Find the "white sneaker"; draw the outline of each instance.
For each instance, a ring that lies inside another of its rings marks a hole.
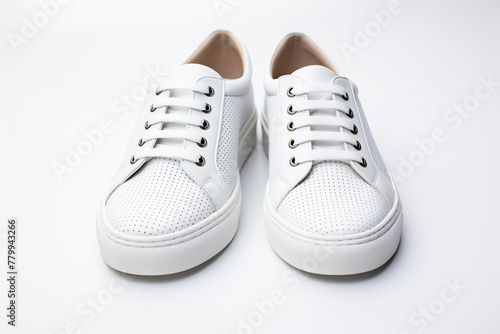
[[[151,92],[142,110],[142,116],[125,159],[99,209],[97,220],[97,232],[103,258],[108,265],[117,270],[128,273],[142,275],[159,275],[176,273],[192,268],[208,260],[228,245],[237,231],[241,198],[239,171],[255,145],[256,115],[251,84],[251,66],[247,52],[238,40],[230,32],[218,31],[210,35],[184,64],[176,68],[170,76],[163,78],[163,82]]]
[[[265,110],[262,121],[264,145],[269,155],[269,178],[264,203],[269,241],[276,253],[292,266],[308,272],[329,275],[341,275],[361,273],[375,269],[390,259],[397,249],[401,235],[402,217],[401,205],[394,183],[381,158],[373,139],[358,97],[358,87],[350,80],[342,76],[325,54],[307,37],[301,34],[290,34],[284,38],[275,51],[265,78]]]

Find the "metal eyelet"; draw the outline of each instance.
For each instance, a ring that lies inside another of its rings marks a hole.
[[[362,147],[359,141],[357,141],[356,146],[355,144],[354,148],[359,151],[363,148]]]
[[[293,149],[297,147],[299,145],[295,144],[295,141],[292,137],[288,143],[289,148]]]
[[[294,125],[293,121],[290,121],[287,126],[287,129],[290,131],[295,131],[295,128],[292,126]]]
[[[151,124],[150,126],[147,120],[145,124],[145,129],[149,129],[151,126]]]
[[[212,109],[211,105],[207,103],[205,106],[205,109],[202,111],[205,113],[209,113],[213,110]]]
[[[298,162],[297,164],[296,161],[295,156],[292,156],[289,161],[290,165],[293,167],[294,167],[298,166]]]
[[[199,147],[203,147],[202,148],[207,146],[208,142],[203,136],[200,141],[201,142],[197,142],[197,144]]]
[[[144,142],[145,143],[142,139],[141,137],[138,143],[139,146],[143,146]]]
[[[206,162],[205,158],[204,157],[200,155],[199,160],[198,162],[195,162],[196,165],[202,167],[200,166],[204,166]]]
[[[354,117],[354,113],[353,113],[352,109],[349,109],[349,113],[346,115],[350,118],[353,118]]]
[[[341,95],[342,98],[346,101],[350,100],[349,99],[349,96],[347,92],[346,93],[345,95]]]
[[[296,96],[295,95],[295,94],[292,93],[293,86],[291,86],[287,91],[287,96],[291,98]]]
[[[154,105],[152,104],[150,108],[150,112],[154,112],[157,108],[152,106]]]
[[[362,162],[361,163],[357,162],[363,167],[366,168],[367,166],[367,161],[363,158],[362,157]]]
[[[215,90],[210,86],[209,85],[208,92],[209,93],[205,93],[206,96],[211,97],[215,94]]]
[[[358,134],[358,129],[356,125],[354,123],[353,130],[352,128],[351,133],[355,135]]]
[[[130,160],[131,165],[132,164],[135,164],[138,160],[135,159],[135,156],[132,156]]]
[[[291,105],[289,105],[287,109],[288,114],[291,115],[293,115],[297,112],[293,110],[293,106]]]
[[[204,120],[202,125],[200,127],[201,129],[206,130],[210,127],[210,123],[206,120]]]

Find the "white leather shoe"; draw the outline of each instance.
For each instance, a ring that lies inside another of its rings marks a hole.
[[[241,197],[239,171],[255,145],[256,116],[251,83],[251,66],[247,52],[238,40],[229,32],[217,31],[210,35],[184,64],[176,68],[158,87],[154,87],[141,110],[142,116],[123,163],[101,205],[97,216],[97,232],[103,258],[108,265],[117,270],[128,273],[142,275],[159,275],[176,273],[192,268],[208,260],[228,245],[237,231]]]
[[[307,37],[301,34],[290,34],[284,38],[275,51],[265,77],[265,110],[262,120],[264,145],[269,155],[269,177],[264,204],[267,220],[267,229],[269,241],[276,253],[292,266],[308,272],[329,275],[343,275],[360,273],[372,270],[384,264],[395,252],[400,241],[402,222],[401,205],[395,185],[381,158],[372,136],[359,100],[357,86],[349,79],[340,75],[339,71],[323,52]]]

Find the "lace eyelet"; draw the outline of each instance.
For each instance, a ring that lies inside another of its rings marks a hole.
[[[349,114],[348,112],[347,116],[352,119],[354,117],[354,113],[353,113],[352,109],[349,109]]]
[[[294,149],[299,145],[295,144],[295,140],[294,139],[290,139],[288,143],[289,148]]]
[[[295,94],[292,93],[293,86],[291,86],[287,91],[287,96],[291,98],[296,96],[295,95]]]
[[[205,106],[205,110],[204,108],[203,112],[208,114],[209,113],[213,110],[212,109],[211,105],[207,103]]]
[[[149,129],[151,126],[151,124],[150,126],[147,120],[145,124],[145,129]]]
[[[209,85],[208,92],[209,93],[205,93],[206,96],[211,97],[215,94],[215,90],[210,86]]]
[[[208,142],[203,136],[200,141],[201,142],[197,142],[197,144],[198,146],[203,148],[207,146]]]
[[[358,129],[356,125],[354,123],[353,130],[352,128],[351,133],[355,135],[358,134]]]
[[[345,95],[341,95],[342,98],[346,101],[350,100],[349,99],[349,96],[347,92],[346,93]]]
[[[293,121],[290,121],[287,126],[288,131],[295,131],[295,128],[292,126],[294,125]]]
[[[202,125],[200,127],[201,129],[206,130],[210,127],[210,123],[206,120],[204,120]]]
[[[290,115],[293,115],[297,112],[293,110],[293,106],[291,105],[289,105],[287,109],[287,113]]]
[[[292,156],[289,161],[290,165],[293,167],[294,167],[298,166],[298,162],[297,164],[296,161],[295,156]]]
[[[357,162],[364,168],[368,167],[367,166],[367,161],[363,158],[362,157],[362,162],[361,163]]]
[[[363,148],[362,147],[359,141],[357,141],[356,146],[355,144],[354,148],[359,151]]]
[[[130,160],[130,164],[135,164],[138,160],[135,159],[135,156],[132,156]]]
[[[201,167],[205,165],[206,161],[204,157],[200,155],[199,160],[198,162],[195,162],[196,165]]]
[[[153,106],[153,103],[150,108],[150,112],[154,112],[157,108]]]
[[[139,146],[143,146],[145,142],[142,140],[142,139],[141,137],[138,143]]]

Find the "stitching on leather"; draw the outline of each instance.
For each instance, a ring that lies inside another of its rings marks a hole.
[[[190,238],[185,240],[176,242],[172,241],[172,242],[165,245],[159,246],[154,246],[154,244],[163,243],[167,241],[151,241],[153,242],[145,241],[133,241],[125,239],[112,235],[114,239],[109,238],[106,234],[111,234],[107,231],[99,224],[101,229],[109,240],[115,243],[129,247],[146,248],[159,248],[171,246],[184,243],[194,239],[201,236],[205,234],[225,221],[225,218],[229,217],[233,212],[235,208],[236,210],[237,205],[233,205],[235,206],[229,208],[231,209],[217,216],[214,220],[217,220],[225,215],[226,217],[215,224],[207,225],[211,227],[201,233]],[[145,244],[145,246],[130,245],[119,241],[127,241],[141,244]],[[117,238],[119,240],[113,240]]]
[[[352,245],[359,244],[364,244],[376,240],[386,234],[396,223],[402,214],[401,205],[399,202],[398,208],[391,219],[373,234],[368,236],[361,237],[348,239],[338,240],[328,240],[312,239],[308,237],[301,236],[303,239],[298,238],[296,233],[288,229],[284,226],[278,222],[272,217],[272,213],[266,213],[270,222],[279,230],[283,233],[292,238],[301,242],[316,245],[325,246],[326,244],[316,243],[313,241],[322,241],[325,243],[333,243],[346,242],[364,239],[366,240],[353,243],[349,243],[334,245],[326,245],[327,246],[334,246],[339,247]],[[387,230],[375,238],[371,238],[381,231],[383,231],[387,226],[391,226]]]
[[[134,246],[119,242],[120,241],[129,242],[143,244],[152,244],[164,243],[176,239],[175,237],[172,239],[168,238],[164,240],[156,241],[137,241],[120,237],[115,235],[111,232],[101,223],[101,219],[98,218],[99,226],[109,240],[116,243],[131,247],[141,247],[139,246]],[[236,202],[225,211],[218,214],[214,217],[214,220],[215,221],[222,217],[223,217],[226,213],[228,217],[234,210],[238,205],[239,201],[237,200],[238,196],[235,197]],[[202,233],[192,238],[195,238],[204,234],[210,230],[224,221],[224,219],[214,225],[213,224],[214,222],[212,222],[204,227],[205,228],[212,226]],[[172,245],[174,243],[162,246],[149,246],[152,247],[164,247]],[[177,238],[182,238],[191,234],[199,232],[198,231],[188,234],[184,236],[177,237]],[[241,191],[241,185],[240,188],[236,187],[234,191]],[[181,243],[186,241],[180,241],[176,243]],[[112,236],[113,238],[112,240],[108,235]],[[118,239],[119,241],[116,241],[113,239]]]

